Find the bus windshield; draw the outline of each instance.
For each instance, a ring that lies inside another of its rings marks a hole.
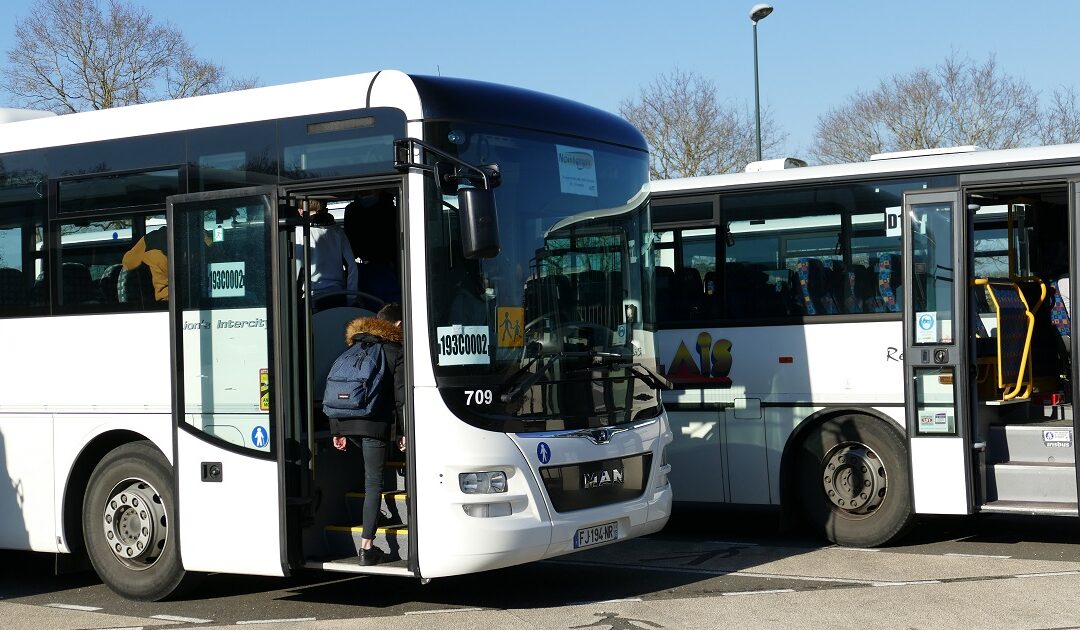
[[[429,124],[426,136],[436,147],[472,164],[498,164],[502,182],[495,190],[502,235],[500,254],[490,259],[470,260],[462,258],[455,198],[443,195],[429,183],[427,225],[432,357],[444,401],[468,422],[494,430],[537,431],[608,426],[654,416],[660,410],[654,382],[647,375],[656,368],[651,338],[646,336],[652,294],[649,249],[648,164],[645,152],[599,142],[487,125],[443,122]]]

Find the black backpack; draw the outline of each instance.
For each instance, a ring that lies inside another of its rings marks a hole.
[[[384,380],[388,371],[382,345],[376,342],[356,342],[335,360],[329,372],[323,397],[323,410],[329,418],[344,418],[367,417],[381,413],[383,409]]]

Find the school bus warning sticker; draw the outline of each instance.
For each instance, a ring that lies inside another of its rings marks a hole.
[[[524,335],[524,307],[497,307],[498,348],[518,348],[523,347]]]
[[[264,368],[259,370],[260,411],[269,411],[269,401],[270,397],[269,388],[269,380],[268,369]]]

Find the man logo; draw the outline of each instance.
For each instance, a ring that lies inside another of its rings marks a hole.
[[[583,488],[586,489],[612,485],[616,484],[623,485],[623,471],[617,467],[612,467],[610,470],[604,469],[597,472],[591,472],[583,473]]]

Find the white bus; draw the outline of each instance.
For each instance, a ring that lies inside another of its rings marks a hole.
[[[663,395],[675,438],[669,454],[676,502],[779,506],[785,518],[797,515],[823,536],[843,545],[874,546],[896,539],[918,514],[1016,513],[1077,516],[1073,403],[1077,379],[1067,305],[1068,278],[1076,275],[1080,144],[983,152],[972,147],[877,156],[865,163],[795,168],[655,182],[652,187],[660,370],[677,385]]]
[[[659,396],[649,312],[647,150],[640,133],[613,115],[539,93],[484,83],[381,72],[85,113],[7,122],[0,133],[0,341],[5,353],[0,379],[0,547],[86,556],[107,586],[132,599],[168,597],[202,571],[284,576],[298,567],[433,579],[533,561],[657,531],[668,519],[671,496],[664,453],[671,437]],[[359,448],[335,451],[320,401],[328,366],[345,347],[345,324],[399,299],[405,311],[407,452],[390,469],[377,542],[394,561],[365,568],[357,562],[362,477]],[[297,210],[314,198],[325,202],[346,230],[358,258],[360,290],[323,309],[304,300],[305,224]],[[145,265],[123,267],[124,255],[143,239],[158,256]]]

